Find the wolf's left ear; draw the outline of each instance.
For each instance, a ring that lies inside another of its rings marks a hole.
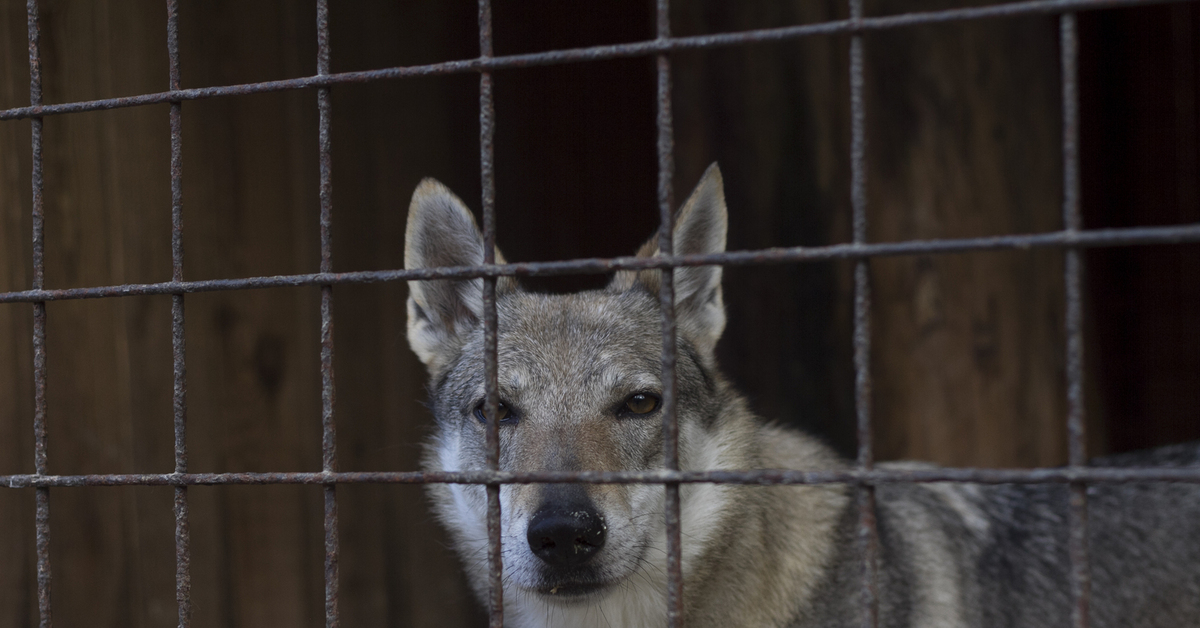
[[[723,187],[723,179],[717,164],[713,163],[708,168],[688,199],[675,215],[673,234],[673,249],[676,256],[717,253],[725,251],[728,219]],[[675,304],[678,327],[704,350],[711,351],[721,336],[726,321],[721,288],[722,266],[683,266],[674,270]],[[660,286],[659,270],[641,271],[618,271],[609,286],[608,290],[623,291],[639,285],[657,294]],[[651,257],[659,254],[657,234],[644,244],[636,254],[640,257]]]

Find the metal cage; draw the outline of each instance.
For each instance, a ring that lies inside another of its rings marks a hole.
[[[505,483],[655,483],[665,485],[669,627],[683,625],[679,489],[682,483],[785,485],[840,483],[859,487],[859,539],[862,551],[862,626],[878,626],[877,578],[878,540],[874,511],[874,489],[878,484],[904,482],[1055,483],[1070,485],[1069,544],[1074,627],[1088,627],[1089,589],[1086,484],[1147,481],[1200,483],[1200,468],[1092,468],[1085,466],[1082,339],[1081,248],[1200,242],[1200,225],[1081,230],[1079,181],[1076,11],[1151,4],[1157,0],[1031,0],[988,6],[875,17],[864,17],[862,0],[849,0],[849,19],[814,24],[689,37],[671,36],[668,0],[656,0],[656,38],[640,42],[494,57],[490,0],[478,0],[479,56],[467,60],[331,74],[328,0],[317,0],[317,72],[297,79],[181,90],[177,0],[167,0],[170,84],[167,91],[127,97],[46,105],[42,103],[38,0],[27,0],[31,106],[0,111],[0,120],[32,119],[33,281],[29,290],[0,293],[0,302],[33,304],[35,469],[33,474],[0,476],[0,486],[36,490],[37,594],[41,628],[52,626],[49,509],[51,488],[73,486],[174,486],[177,622],[181,628],[191,625],[189,485],[308,484],[324,486],[325,614],[327,627],[340,626],[337,485],[349,483],[466,483],[487,485],[490,577],[490,626],[503,626],[499,486]],[[661,274],[664,470],[649,472],[499,472],[497,424],[494,418],[487,425],[489,470],[461,472],[339,472],[337,468],[334,382],[333,285],[482,277],[484,281],[485,370],[488,416],[498,416],[495,281],[500,276],[592,274],[624,269],[663,269],[700,265],[763,265],[835,259],[855,260],[853,335],[858,446],[857,467],[846,471],[679,471],[675,378],[676,346],[672,273]],[[494,264],[493,73],[504,69],[632,57],[657,58],[658,199],[660,251],[672,250],[674,145],[671,97],[671,54],[676,51],[734,46],[831,34],[850,34],[851,180],[852,242],[834,245],[649,258],[580,259],[537,263]],[[1057,231],[1027,235],[874,243],[867,240],[863,39],[867,33],[919,25],[1038,14],[1059,15],[1062,88],[1063,227]],[[958,468],[910,470],[875,470],[872,453],[870,353],[870,290],[867,262],[872,257],[1036,248],[1065,248],[1068,467],[1021,470]],[[480,74],[480,133],[485,263],[479,266],[335,273],[332,265],[331,85],[464,73]],[[181,102],[190,100],[315,87],[319,114],[320,267],[319,273],[194,281],[183,280]],[[322,472],[224,473],[188,473],[184,333],[184,294],[200,292],[253,289],[284,286],[321,287]],[[44,288],[42,120],[46,116],[156,104],[170,103],[173,278],[167,282],[48,290]],[[164,474],[47,475],[46,402],[46,301],[168,294],[172,296],[175,471]]]

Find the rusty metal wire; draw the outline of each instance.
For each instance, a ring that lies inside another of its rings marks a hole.
[[[173,414],[175,466],[175,473],[186,473],[188,462],[186,443],[186,374],[184,293],[172,293]],[[176,558],[176,594],[179,628],[190,628],[192,615],[191,584],[190,520],[187,487],[180,485],[174,488],[175,540]],[[182,103],[174,100],[170,106],[172,223],[172,282],[183,282],[182,154]],[[178,90],[181,85],[178,29],[179,17],[177,0],[167,0],[169,80],[171,90]]]
[[[498,318],[496,306],[496,277],[485,277],[483,282],[485,399],[486,423],[486,461],[489,472],[498,470],[500,455],[499,431],[498,354]],[[488,70],[480,73],[480,157],[484,250],[484,264],[494,264],[496,224],[495,214],[494,133],[495,114],[492,75]],[[486,485],[489,583],[489,628],[503,628],[503,600],[502,519],[499,484],[491,483]],[[480,58],[490,58],[493,53],[491,0],[478,0],[478,17]]]
[[[1067,421],[1069,465],[1075,469],[1086,465],[1083,378],[1082,286],[1083,264],[1078,248],[1069,248],[1065,255],[1064,279],[1066,302],[1064,326],[1066,331]],[[1060,49],[1063,119],[1063,228],[1069,233],[1078,233],[1081,227],[1079,161],[1079,108],[1077,88],[1077,67],[1078,47],[1075,13],[1068,13],[1060,16]],[[1069,530],[1070,586],[1073,600],[1072,621],[1074,628],[1089,628],[1090,576],[1088,551],[1087,500],[1086,484],[1081,480],[1070,483],[1068,526]]]
[[[681,484],[813,485],[848,484],[859,488],[859,538],[863,552],[863,627],[878,626],[878,535],[873,490],[880,484],[924,482],[1068,484],[1071,494],[1069,529],[1074,627],[1087,628],[1090,591],[1087,549],[1086,485],[1107,483],[1172,482],[1200,484],[1200,468],[1087,468],[1084,442],[1081,248],[1200,242],[1200,224],[1083,231],[1080,219],[1075,11],[1182,0],[1033,0],[988,6],[875,17],[864,17],[862,0],[850,0],[850,18],[822,23],[690,37],[671,37],[669,0],[656,0],[656,37],[647,41],[508,56],[493,56],[491,0],[479,0],[479,58],[424,65],[332,74],[328,0],[317,0],[317,73],[311,77],[183,90],[179,78],[178,1],[166,0],[169,91],[125,97],[46,105],[42,102],[39,12],[38,0],[27,0],[31,106],[0,110],[0,120],[32,119],[33,278],[30,290],[0,292],[0,302],[34,304],[34,473],[0,476],[0,487],[36,489],[37,591],[40,627],[51,628],[49,488],[90,486],[171,486],[175,488],[176,588],[179,628],[191,626],[190,541],[187,488],[193,485],[321,484],[324,492],[325,610],[327,628],[339,627],[337,485],[367,483],[455,483],[487,485],[491,627],[503,627],[500,486],[508,483],[660,483],[666,492],[668,626],[683,625],[679,490]],[[909,26],[1039,14],[1060,14],[1063,107],[1064,229],[1048,233],[868,244],[864,59],[864,34]],[[875,467],[872,453],[869,259],[877,257],[1035,249],[1065,248],[1067,392],[1070,465],[1060,468],[1016,469],[899,469]],[[673,269],[701,265],[764,265],[854,259],[854,351],[858,455],[853,468],[825,470],[679,471]],[[798,247],[679,256],[672,254],[674,151],[670,54],[675,51],[756,44],[850,33],[851,185],[852,242],[818,247]],[[498,277],[596,273],[661,269],[664,470],[643,472],[512,472],[499,469],[496,283]],[[513,264],[495,264],[495,217],[493,72],[528,67],[654,55],[657,68],[658,196],[660,257],[595,259]],[[483,277],[488,469],[464,472],[339,472],[337,468],[332,287],[345,284]],[[471,72],[480,73],[480,154],[485,255],[481,265],[409,270],[334,272],[332,257],[332,119],[330,89],[335,85]],[[183,270],[182,175],[182,101],[315,87],[319,114],[320,273],[186,282]],[[311,285],[321,289],[322,472],[188,473],[186,438],[186,380],[184,298],[189,293]],[[172,222],[172,273],[168,282],[57,289],[44,288],[42,117],[145,105],[170,103]],[[175,470],[167,474],[50,475],[47,469],[46,406],[46,301],[171,294]]]
[[[702,265],[747,266],[883,257],[1071,247],[1088,248],[1200,242],[1200,223],[1169,226],[1062,231],[1033,234],[861,244],[851,243],[812,247],[775,248],[746,251],[734,251],[715,254],[653,257],[583,258],[574,260],[428,268],[264,276],[244,278],[114,285],[84,288],[38,289],[0,293],[0,303],[51,301],[287,287],[374,283],[413,280],[514,276],[544,276],[574,274],[601,274],[621,270],[639,270]]]
[[[244,473],[59,475],[23,474],[0,476],[0,486],[17,489],[37,487],[243,485],[293,484],[413,484],[436,483],[470,484],[579,483],[597,484],[700,483],[761,485],[807,485],[840,484],[869,485],[942,482],[986,484],[1068,484],[1076,481],[1094,484],[1115,484],[1153,482],[1200,484],[1200,467],[1068,467],[1013,469],[981,468],[875,469],[868,471],[853,468],[823,471],[804,471],[775,469],[728,471],[560,471],[520,472],[483,470],[452,472],[263,472]]]
[[[45,301],[35,301],[33,316],[34,382],[34,456],[35,472],[41,476],[47,473],[46,384],[47,375],[46,352],[46,314]],[[37,566],[37,591],[40,628],[52,628],[51,591],[52,576],[49,552],[50,534],[49,495],[48,487],[38,487],[35,500],[35,519]],[[31,119],[32,137],[32,247],[33,267],[32,287],[36,290],[44,287],[44,230],[42,141],[43,121],[39,116]],[[27,21],[30,74],[30,100],[33,107],[40,107],[42,101],[39,7],[37,0],[27,0]]]
[[[870,370],[870,328],[871,293],[868,259],[862,258],[856,261],[854,271],[853,330],[852,334],[855,375],[855,404],[858,447],[856,463],[860,470],[869,471],[874,467],[873,432],[871,423],[872,381]],[[851,144],[850,148],[851,172],[851,214],[853,244],[863,245],[867,240],[866,108],[864,90],[864,36],[858,32],[850,38],[850,74]],[[858,534],[862,562],[861,619],[863,628],[877,628],[879,617],[878,592],[878,567],[879,537],[876,516],[875,486],[863,485],[858,488],[859,525]],[[861,22],[863,15],[863,0],[848,0],[851,22]]]
[[[423,65],[331,74],[245,84],[186,89],[134,96],[0,110],[0,120],[26,118],[208,98],[320,87],[348,83],[363,83],[382,80],[488,71],[657,55],[681,50],[713,48],[784,41],[812,36],[863,33],[915,26],[972,20],[1044,14],[1056,14],[1073,11],[1194,1],[1190,0],[1031,0],[980,7],[909,13],[892,16],[864,18],[860,20],[841,20],[805,25],[743,31],[731,33],[651,40],[631,43],[452,61]]]
[[[336,472],[337,466],[335,407],[333,285],[322,283],[320,310],[320,367],[322,390],[322,467],[324,472]],[[317,89],[318,119],[320,268],[321,273],[331,273],[333,268],[332,252],[332,106],[329,85]],[[335,484],[330,483],[323,486],[324,580],[324,592],[326,628],[338,628],[340,621],[338,605],[339,577],[339,559],[338,508]],[[317,76],[329,75],[331,69],[331,51],[328,0],[318,0],[316,5],[317,47]]]
[[[656,55],[656,112],[658,179],[657,203],[660,225],[658,233],[659,252],[665,254],[673,254],[674,180],[674,148],[671,67],[671,60],[666,53]],[[679,470],[676,361],[677,357],[674,274],[672,269],[667,268],[660,271],[661,349],[662,423],[664,469]],[[668,628],[680,628],[683,624],[683,592],[680,489],[679,483],[669,482],[664,485],[664,522],[666,533],[666,561],[667,583],[666,599]],[[665,42],[671,37],[669,0],[655,0],[656,39]]]

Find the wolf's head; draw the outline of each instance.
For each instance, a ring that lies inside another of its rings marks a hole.
[[[524,292],[511,277],[497,281],[499,393],[500,399],[500,469],[521,471],[646,470],[662,467],[660,270],[620,271],[605,289],[564,296]],[[573,604],[605,598],[633,577],[659,582],[663,557],[662,487],[657,485],[504,485],[501,492],[506,595],[535,597],[551,604]],[[431,404],[438,424],[424,463],[427,469],[464,470],[485,468],[484,384],[482,279],[409,281],[408,340],[429,371]],[[678,408],[681,464],[686,468],[728,468],[731,463],[711,436],[733,398],[715,369],[714,349],[725,325],[719,265],[674,269],[678,334]],[[405,268],[483,264],[485,244],[468,209],[451,191],[430,178],[418,185],[408,213]],[[439,514],[451,531],[479,592],[486,589],[486,500],[483,486],[436,485],[430,488]],[[677,214],[673,235],[675,255],[714,253],[725,249],[727,217],[720,172],[714,163]],[[708,516],[687,502],[697,488],[684,491],[684,518]],[[657,256],[657,237],[638,250],[638,256]]]

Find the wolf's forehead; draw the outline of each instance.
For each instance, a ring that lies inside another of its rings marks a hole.
[[[526,379],[560,378],[568,380],[585,380],[592,385],[605,383],[613,384],[622,379],[641,379],[658,373],[661,348],[661,338],[656,315],[646,311],[639,299],[593,293],[574,295],[524,295],[501,310],[498,344],[502,372],[508,377]]]

